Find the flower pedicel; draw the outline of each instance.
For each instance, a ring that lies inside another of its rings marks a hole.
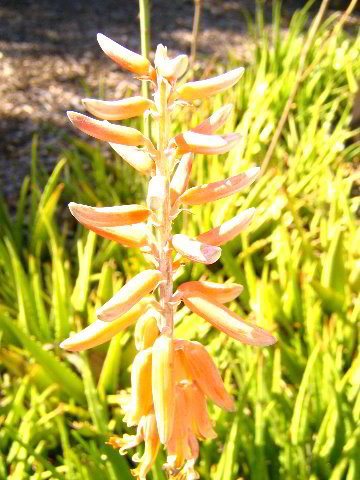
[[[257,167],[229,178],[205,185],[187,188],[195,153],[215,154],[228,152],[241,137],[238,133],[217,135],[216,131],[225,123],[233,107],[225,105],[195,128],[169,139],[171,116],[176,106],[184,107],[191,101],[208,97],[232,87],[243,75],[243,67],[207,80],[191,82],[177,86],[177,80],[187,70],[188,58],[185,54],[169,59],[164,45],[157,46],[154,68],[147,59],[119,45],[99,33],[98,41],[105,54],[125,69],[150,82],[154,91],[154,101],[138,96],[113,102],[84,98],[84,107],[99,120],[74,112],[68,112],[69,119],[80,130],[98,139],[107,141],[120,156],[142,174],[151,176],[146,206],[132,205],[100,208],[72,203],[68,206],[75,218],[87,228],[124,246],[141,248],[152,268],[139,273],[127,283],[104,305],[97,311],[97,321],[62,342],[61,348],[76,352],[99,345],[129,326],[135,324],[135,342],[138,352],[131,369],[132,394],[123,405],[127,426],[137,426],[136,434],[110,438],[109,443],[120,450],[121,454],[143,442],[145,447],[143,456],[133,455],[133,461],[139,464],[132,472],[137,479],[144,480],[155,460],[162,443],[167,452],[166,469],[170,478],[192,480],[200,478],[194,468],[199,452],[198,440],[211,439],[216,436],[207,412],[207,398],[226,410],[234,410],[234,402],[225,389],[221,376],[205,347],[199,343],[173,338],[173,314],[180,302],[228,335],[246,344],[264,346],[272,345],[276,338],[257,326],[248,323],[223,305],[241,293],[243,286],[235,284],[221,285],[204,281],[185,282],[173,293],[173,276],[182,262],[188,260],[208,264],[214,263],[221,255],[221,245],[235,237],[249,224],[255,212],[252,207],[221,225],[192,239],[183,234],[172,235],[172,222],[181,211],[181,206],[199,205],[226,197],[251,184],[260,173]],[[138,130],[108,122],[150,113],[158,124],[157,147]],[[159,302],[150,293],[159,288]]]

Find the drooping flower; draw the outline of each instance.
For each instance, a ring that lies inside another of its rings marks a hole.
[[[186,107],[191,101],[215,95],[233,86],[244,74],[241,67],[211,79],[178,84],[177,80],[187,71],[188,59],[185,54],[169,59],[166,47],[159,45],[155,57],[155,67],[144,57],[125,48],[99,33],[98,41],[103,51],[116,63],[151,84],[154,89],[153,101],[139,96],[113,101],[87,99],[83,101],[85,108],[100,120],[75,112],[68,113],[71,122],[83,132],[108,143],[129,164],[142,174],[151,176],[145,205],[124,205],[116,207],[95,207],[73,203],[68,206],[75,218],[87,228],[126,247],[138,247],[154,267],[134,275],[107,303],[96,311],[97,320],[61,343],[62,348],[75,352],[100,345],[127,327],[135,324],[134,338],[137,352],[132,367],[131,376],[132,392],[123,397],[121,403],[128,427],[137,425],[136,434],[110,438],[108,442],[123,454],[140,443],[145,442],[144,454],[131,457],[139,465],[131,471],[138,480],[144,480],[154,463],[161,444],[167,452],[167,460],[164,466],[172,480],[195,480],[199,478],[195,465],[199,452],[199,441],[216,437],[207,409],[208,399],[227,411],[234,411],[234,403],[223,382],[219,371],[205,347],[197,342],[174,338],[173,314],[180,302],[221,331],[245,344],[267,346],[275,342],[275,338],[263,329],[244,320],[222,304],[235,300],[242,290],[241,285],[231,283],[219,284],[202,280],[185,282],[173,293],[172,275],[186,260],[210,265],[221,257],[221,245],[234,238],[251,222],[255,209],[249,209],[193,239],[184,234],[172,234],[171,223],[181,211],[181,206],[201,205],[236,193],[253,182],[259,174],[259,168],[252,168],[227,179],[188,188],[195,153],[217,154],[229,151],[241,138],[240,133],[216,134],[217,130],[224,125],[232,110],[231,104],[223,106],[196,127],[169,138],[171,116],[176,105]],[[151,114],[160,127],[157,146],[138,130],[111,122],[143,114]],[[150,294],[159,288],[159,300]]]

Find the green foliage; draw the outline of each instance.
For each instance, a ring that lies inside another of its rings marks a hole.
[[[204,275],[217,283],[230,278],[244,285],[244,292],[231,308],[275,333],[278,339],[276,346],[261,350],[241,345],[219,333],[182,307],[176,315],[178,337],[197,339],[206,345],[223,374],[227,388],[236,397],[237,412],[228,414],[213,406],[211,412],[219,438],[201,445],[199,469],[202,480],[271,479],[353,480],[360,477],[360,463],[359,248],[358,198],[350,196],[351,187],[360,177],[354,166],[359,160],[360,146],[349,124],[353,96],[360,73],[360,37],[352,38],[341,32],[329,40],[326,55],[317,56],[336,19],[333,15],[323,23],[308,53],[304,70],[317,58],[317,62],[301,84],[267,172],[250,190],[194,210],[192,215],[183,214],[176,227],[193,236],[225,221],[244,208],[257,207],[257,215],[245,234],[223,247],[222,259],[210,269],[200,265],[186,267],[181,279],[197,279]],[[61,479],[78,480],[131,479],[130,462],[106,445],[107,434],[124,430],[117,392],[129,386],[129,367],[135,354],[131,330],[117,335],[107,347],[100,346],[83,355],[68,354],[58,348],[58,342],[95,320],[95,309],[121,287],[127,277],[137,273],[143,260],[134,249],[124,249],[89,233],[75,223],[63,206],[70,201],[87,204],[106,205],[141,202],[144,197],[142,179],[118,158],[111,157],[79,140],[72,140],[73,147],[65,152],[45,186],[37,178],[36,138],[33,145],[31,179],[24,180],[15,217],[11,217],[4,202],[0,200],[0,368],[1,388],[0,415],[0,479],[19,480]],[[193,184],[218,180],[262,161],[293,85],[299,61],[307,18],[306,10],[295,12],[287,37],[280,35],[279,2],[275,2],[271,42],[262,26],[261,9],[251,29],[257,36],[254,60],[235,89],[210,103],[175,118],[176,132],[200,122],[223,103],[233,102],[236,106],[232,122],[225,129],[244,132],[244,142],[225,158],[197,156],[193,170]],[[160,459],[153,470],[153,478],[164,480]],[[230,55],[230,64],[238,61]]]

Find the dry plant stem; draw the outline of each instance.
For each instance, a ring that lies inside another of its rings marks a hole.
[[[145,58],[149,58],[150,44],[149,15],[149,0],[139,0],[140,22],[141,48],[141,53]],[[150,138],[150,116],[146,117],[148,118],[143,117],[143,132],[146,137]],[[149,83],[143,79],[141,89],[143,98],[149,98]]]
[[[156,173],[165,177],[165,195],[161,221],[159,229],[159,266],[161,273],[165,276],[165,281],[160,286],[160,304],[163,309],[163,314],[165,322],[162,329],[172,336],[173,326],[173,309],[170,303],[172,295],[173,286],[172,277],[172,249],[169,242],[172,229],[170,215],[170,175],[169,162],[165,152],[168,141],[169,127],[170,118],[167,103],[167,84],[165,80],[160,77],[158,86],[160,100],[158,145],[157,145],[160,156],[160,160]]]
[[[292,91],[288,99],[277,127],[261,166],[260,175],[263,175],[272,156],[279,138],[288,116],[291,107],[300,84],[303,79],[303,75],[304,65],[308,51],[318,28],[326,10],[329,0],[323,0],[317,15],[310,29],[308,37],[302,51],[299,63],[299,68],[296,76],[296,80]]]
[[[301,80],[305,79],[316,65],[318,65],[322,56],[327,53],[327,49],[328,45],[332,38],[336,37],[342,27],[347,20],[350,14],[351,14],[358,2],[358,0],[352,0],[346,10],[341,17],[334,27],[330,35],[326,39],[318,51],[316,56],[312,63],[308,67],[303,74]]]
[[[193,66],[195,62],[196,58],[197,38],[198,38],[199,26],[200,18],[201,6],[202,0],[194,0],[195,8],[193,23],[192,37],[191,46],[191,66]]]

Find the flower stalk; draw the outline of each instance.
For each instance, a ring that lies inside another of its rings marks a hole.
[[[177,107],[186,108],[192,100],[208,97],[233,86],[243,74],[243,69],[239,68],[211,79],[177,85],[177,81],[187,70],[188,58],[185,54],[169,60],[166,47],[158,45],[155,57],[155,69],[148,59],[121,46],[99,33],[98,40],[101,48],[112,60],[150,84],[153,89],[153,101],[141,96],[112,102],[85,99],[84,106],[101,121],[75,112],[68,113],[71,122],[82,131],[109,144],[121,157],[141,174],[150,176],[146,205],[125,205],[114,207],[89,206],[72,203],[68,206],[74,217],[87,228],[104,237],[128,247],[138,247],[152,267],[135,275],[109,300],[96,311],[97,320],[61,343],[62,348],[75,352],[105,343],[123,329],[135,324],[135,345],[138,352],[133,362],[131,376],[132,392],[121,401],[127,427],[137,425],[136,435],[125,435],[121,438],[113,437],[108,441],[122,454],[144,441],[144,456],[135,455],[131,458],[140,465],[131,472],[139,480],[145,480],[156,459],[161,443],[167,452],[167,462],[163,465],[171,479],[194,480],[200,478],[194,467],[199,454],[199,440],[213,439],[216,435],[207,411],[207,399],[230,411],[234,409],[233,399],[226,390],[219,371],[204,346],[196,342],[174,338],[174,311],[181,302],[216,328],[242,343],[255,346],[270,346],[276,339],[263,329],[244,320],[223,304],[234,300],[242,291],[242,285],[228,283],[221,285],[205,281],[185,282],[173,293],[173,273],[186,261],[207,264],[215,263],[221,256],[220,246],[239,235],[252,219],[255,209],[250,209],[194,238],[172,230],[172,222],[187,206],[200,205],[232,195],[251,183],[258,177],[259,169],[253,168],[232,177],[205,185],[188,187],[195,153],[216,154],[228,152],[242,136],[238,134],[216,134],[231,113],[231,106],[226,104],[195,128],[171,137],[171,117]],[[158,128],[156,148],[147,133],[108,122],[139,115],[151,115]]]
[[[170,126],[170,121],[167,102],[167,89],[168,84],[164,78],[160,77],[159,86],[159,118],[158,123],[159,125],[158,138],[159,165],[156,172],[165,178],[164,201],[162,211],[162,216],[159,231],[159,242],[160,246],[159,251],[160,256],[159,261],[159,268],[166,281],[160,285],[160,304],[163,309],[164,323],[163,327],[167,331],[168,335],[172,336],[173,328],[173,309],[170,303],[173,292],[172,269],[172,249],[170,243],[172,229],[170,215],[171,206],[170,197],[170,173],[169,162],[165,151],[168,143],[168,138]]]

